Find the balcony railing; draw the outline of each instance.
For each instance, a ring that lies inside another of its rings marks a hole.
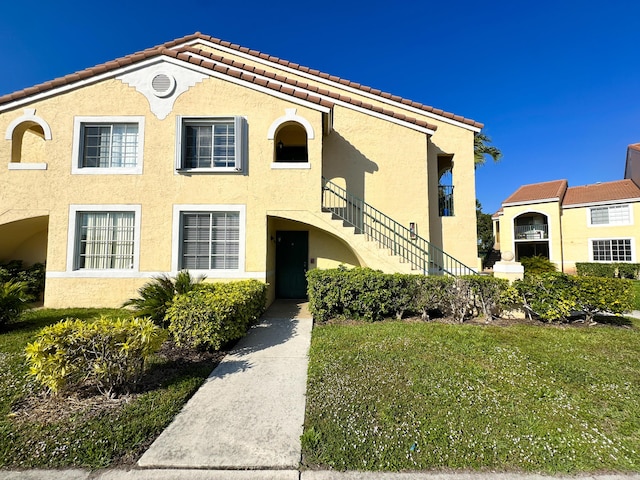
[[[535,224],[533,225],[524,225],[515,227],[515,236],[516,240],[541,240],[548,239],[548,224]]]
[[[322,210],[331,212],[336,216],[355,228],[355,233],[363,234],[383,247],[390,249],[393,254],[398,256],[411,264],[413,268],[427,274],[473,275],[475,271],[421,237],[413,231],[397,222],[341,187],[323,178],[324,184],[322,199]]]

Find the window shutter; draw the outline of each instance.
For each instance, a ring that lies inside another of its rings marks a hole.
[[[236,140],[235,163],[235,171],[243,171],[248,154],[248,144],[247,137],[246,118],[238,116],[234,118],[234,123]]]

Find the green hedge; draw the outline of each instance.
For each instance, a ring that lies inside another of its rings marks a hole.
[[[67,319],[41,329],[34,342],[27,345],[25,352],[31,375],[40,383],[54,393],[64,389],[72,390],[88,385],[96,388],[106,396],[130,390],[141,377],[146,361],[150,355],[156,352],[166,337],[165,332],[148,319],[141,318],[125,319],[111,319],[102,317],[93,321],[87,321],[76,319]]]
[[[540,275],[526,276],[525,279],[514,282],[514,286],[521,296],[523,308],[531,315],[546,321],[565,320],[576,312],[585,312],[587,322],[591,321],[596,313],[620,314],[632,310],[633,294],[633,284],[631,280],[612,278],[604,278],[589,276],[571,276],[559,273],[549,273]]]
[[[374,321],[395,316],[399,319],[407,315],[419,315],[426,320],[434,311],[460,322],[473,317],[484,316],[488,318],[500,315],[504,310],[523,309],[531,316],[547,321],[565,320],[577,312],[584,312],[588,322],[598,313],[620,314],[633,309],[633,282],[629,280],[571,276],[555,272],[536,275],[529,274],[511,286],[507,280],[478,275],[460,277],[388,274],[365,268],[339,269],[313,270],[307,274],[308,282],[309,308],[316,321],[321,322],[336,318],[350,318]]]
[[[192,291],[176,296],[167,311],[166,318],[169,324],[169,331],[178,345],[199,349],[218,350],[228,343],[242,338],[251,325],[255,324],[265,310],[266,300],[266,284],[255,280],[221,283],[200,283]]]
[[[606,263],[584,262],[578,262],[576,265],[576,271],[578,276],[588,276],[610,278],[640,279],[640,264],[636,263]]]
[[[308,283],[309,309],[317,321],[321,322],[336,318],[352,318],[375,321],[394,316],[399,319],[406,315],[419,315],[425,320],[434,312],[452,316],[460,321],[473,315],[494,315],[500,312],[501,306],[500,296],[508,286],[508,281],[486,276],[467,276],[456,279],[448,276],[432,276],[401,274],[387,274],[369,269],[359,267],[348,270],[344,268],[325,270],[315,269],[307,273]]]

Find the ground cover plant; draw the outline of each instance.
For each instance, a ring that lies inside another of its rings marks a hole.
[[[530,471],[570,473],[604,471],[640,471],[640,325],[594,327],[538,324],[505,327],[395,320],[375,323],[327,323],[314,327],[310,355],[305,428],[302,438],[303,461],[308,467],[344,470],[435,470],[442,469]]]
[[[178,348],[170,342],[165,342],[157,355],[150,359],[148,368],[136,386],[138,390],[112,399],[104,395],[81,391],[72,395],[46,396],[33,377],[29,376],[24,352],[27,344],[33,342],[41,329],[68,317],[86,320],[100,317],[125,319],[133,314],[127,309],[41,309],[24,312],[18,321],[4,326],[0,332],[0,468],[50,468],[70,466],[92,468],[99,468],[120,464],[132,464],[168,424],[224,355],[224,352],[197,352]]]

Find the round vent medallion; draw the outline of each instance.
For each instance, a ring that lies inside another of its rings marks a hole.
[[[154,94],[158,97],[166,97],[172,94],[175,88],[175,81],[174,77],[168,74],[164,73],[159,73],[152,78],[151,82],[151,86]]]

